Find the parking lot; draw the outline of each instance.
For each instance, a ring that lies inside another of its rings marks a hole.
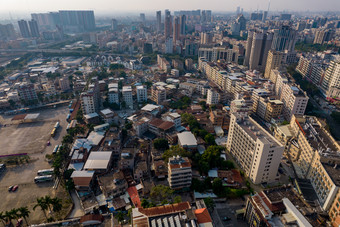
[[[29,219],[31,224],[40,222],[45,219],[43,212],[38,207],[34,212],[33,209],[37,197],[41,197],[46,195],[55,196],[55,191],[53,188],[54,182],[35,184],[33,180],[36,175],[38,170],[52,168],[45,158],[45,154],[51,154],[55,145],[61,143],[62,138],[66,133],[67,124],[66,119],[68,112],[67,106],[54,109],[39,110],[40,116],[39,122],[16,125],[10,125],[0,128],[0,155],[19,153],[28,153],[30,158],[30,162],[14,166],[8,166],[4,172],[0,176],[0,195],[1,193],[0,211],[4,211],[23,206],[27,206],[31,212]],[[61,122],[55,138],[50,138],[50,133],[52,129],[57,121]],[[12,116],[6,116],[1,119],[2,124],[10,124],[10,120]],[[17,192],[8,192],[8,187],[12,185],[19,185]],[[46,145],[50,139],[51,145]]]

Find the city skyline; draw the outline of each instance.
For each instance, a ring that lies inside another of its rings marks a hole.
[[[62,10],[72,10],[76,9],[87,10],[94,10],[99,14],[122,11],[127,12],[151,12],[155,10],[161,10],[168,9],[172,11],[176,10],[209,9],[218,12],[235,11],[238,6],[246,11],[267,10],[269,1],[265,0],[251,1],[250,3],[245,0],[241,0],[236,2],[228,1],[222,3],[218,0],[206,1],[182,1],[176,0],[166,3],[153,0],[139,1],[133,0],[128,4],[121,0],[117,0],[113,2],[106,0],[101,0],[94,2],[84,2],[80,5],[78,1],[71,1],[62,0],[55,2],[48,2],[40,0],[29,1],[25,0],[16,0],[3,2],[1,12],[7,12],[13,14],[32,12],[38,12]],[[325,0],[320,5],[320,1],[314,0],[310,1],[306,0],[295,1],[291,0],[284,1],[284,2],[275,0],[270,2],[270,11],[336,11],[340,9],[340,2],[336,0]]]

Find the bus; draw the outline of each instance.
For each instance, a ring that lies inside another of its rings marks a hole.
[[[53,176],[51,175],[47,175],[43,176],[38,176],[34,178],[34,182],[37,183],[39,183],[51,181],[53,180]]]
[[[55,125],[54,128],[58,129],[60,125],[59,121],[58,122],[57,121]]]
[[[45,169],[43,170],[38,170],[37,175],[40,176],[52,175],[54,173],[54,169]]]
[[[56,154],[58,151],[59,145],[56,145],[54,149],[53,150],[52,154]]]
[[[52,132],[51,133],[51,137],[54,137],[56,133],[56,128],[53,128]]]

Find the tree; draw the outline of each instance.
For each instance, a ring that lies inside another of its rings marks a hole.
[[[124,215],[120,210],[116,215],[115,217],[120,224],[124,219]]]
[[[169,200],[174,192],[170,187],[162,185],[159,185],[155,186],[151,189],[150,196],[151,199],[156,202],[160,202],[165,200]]]
[[[186,157],[190,157],[191,155],[191,153],[187,151],[183,148],[178,145],[174,146],[171,146],[170,149],[166,150],[163,154],[162,157],[166,163],[167,161],[168,163],[169,158],[175,156],[180,155],[178,156]]]
[[[159,139],[155,139],[153,142],[154,148],[158,150],[165,150],[169,149],[169,145],[167,140],[162,138],[157,138]]]
[[[182,201],[182,199],[180,195],[176,196],[174,198],[174,203],[181,203]]]
[[[5,217],[6,222],[12,224],[12,220],[16,218],[17,218],[17,213],[16,209],[13,209],[9,211],[5,211],[4,215]]]
[[[20,217],[24,218],[26,224],[28,227],[27,217],[29,217],[30,212],[27,207],[27,206],[23,207],[18,208],[19,214]]]
[[[73,137],[69,134],[68,134],[64,136],[62,142],[64,144],[71,144],[73,141]]]
[[[141,206],[144,208],[149,208],[150,204],[148,200],[144,198],[141,203]]]
[[[340,112],[334,111],[331,113],[331,117],[339,124],[340,124]]]
[[[12,100],[8,100],[8,102],[12,108],[13,107],[15,106],[15,102]]]
[[[60,198],[56,197],[52,199],[51,199],[50,203],[52,206],[53,211],[55,212],[59,212],[62,208],[62,200]]]
[[[214,210],[215,204],[212,198],[210,197],[204,199],[205,204],[208,209]]]
[[[213,181],[212,185],[213,191],[216,195],[220,196],[224,194],[224,190],[222,182],[223,181],[219,178],[215,178]]]
[[[208,145],[216,145],[214,136],[212,134],[209,134],[205,135],[204,139],[205,141]]]
[[[39,198],[37,198],[37,203],[34,205],[33,210],[34,210],[38,207],[40,207],[44,214],[47,221],[46,209],[47,211],[48,207],[48,206],[45,201],[43,197]]]

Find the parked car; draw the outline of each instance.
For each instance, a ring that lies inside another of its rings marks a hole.
[[[223,217],[223,221],[230,221],[231,219],[232,218],[225,216],[227,217]]]
[[[15,185],[11,185],[8,189],[9,192],[11,192],[14,186]]]
[[[16,185],[12,188],[12,192],[14,192],[18,189],[18,185]]]
[[[17,224],[16,225],[17,227],[22,226],[23,222],[23,219],[21,218],[17,220]]]
[[[50,141],[48,141],[47,144],[47,146],[50,146]]]

